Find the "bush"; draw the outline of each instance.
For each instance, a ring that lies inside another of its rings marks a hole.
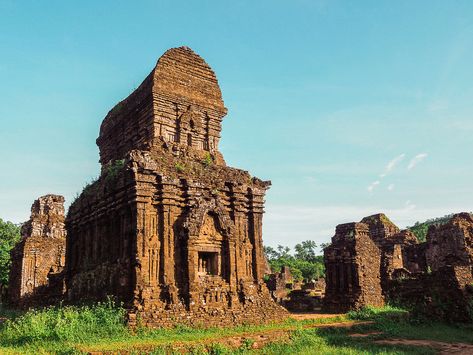
[[[203,164],[208,167],[209,166],[213,164],[213,159],[211,155],[207,152],[205,155],[204,159],[202,161]]]
[[[50,307],[39,310],[31,310],[13,320],[7,320],[3,325],[0,331],[0,343],[3,345],[22,345],[37,341],[59,341],[82,342],[103,338],[118,337],[127,334],[127,329],[125,321],[125,310],[110,299],[105,302],[96,304],[91,306],[60,306]]]
[[[408,311],[404,309],[387,305],[383,307],[379,307],[367,306],[355,311],[349,311],[347,314],[350,319],[357,320],[407,320],[409,315]]]
[[[177,172],[181,173],[185,171],[185,165],[182,163],[181,162],[177,162],[175,165],[175,167],[177,171]]]

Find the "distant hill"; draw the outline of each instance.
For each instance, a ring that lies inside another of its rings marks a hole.
[[[419,241],[419,242],[423,242],[426,241],[426,237],[428,229],[431,225],[436,225],[436,226],[444,224],[448,222],[449,220],[454,214],[450,214],[442,217],[435,218],[429,219],[424,222],[416,222],[413,226],[409,227],[407,227],[407,229],[413,232]]]

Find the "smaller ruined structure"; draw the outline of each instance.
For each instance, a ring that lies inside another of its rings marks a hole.
[[[289,292],[293,287],[294,280],[291,273],[289,266],[282,266],[280,272],[271,273],[267,274],[268,280],[267,278],[266,285],[272,296],[278,303],[281,303],[284,298],[286,298]]]
[[[327,282],[324,304],[326,310],[340,312],[369,305],[378,306],[389,300],[411,306],[420,312],[439,318],[457,321],[469,320],[472,316],[469,310],[473,297],[473,276],[472,272],[473,258],[473,217],[467,213],[461,213],[453,216],[446,224],[430,227],[426,242],[420,244],[412,232],[408,230],[400,231],[383,213],[363,218],[361,223],[351,223],[337,226],[331,245],[324,250]],[[361,297],[367,293],[370,297]]]
[[[272,291],[284,290],[288,288],[292,288],[293,278],[289,266],[282,266],[280,272],[276,272],[268,275],[269,278],[266,284],[269,290]]]
[[[468,213],[460,213],[452,217],[448,223],[437,226],[432,226],[429,230],[427,236],[427,243],[429,247],[426,251],[426,260],[432,271],[437,271],[443,267],[454,266],[467,266],[473,264],[473,217]]]
[[[66,233],[64,225],[64,197],[57,195],[46,195],[35,200],[31,208],[31,219],[23,225],[21,229],[22,238],[11,252],[12,264],[9,285],[9,298],[11,303],[19,307],[51,303],[55,300],[62,297],[64,290],[64,284],[63,269],[65,265],[65,255]]]
[[[324,250],[324,255],[326,270],[326,288],[324,305],[327,310],[337,312],[343,312],[353,309],[357,309],[367,305],[381,306],[385,303],[382,294],[380,273],[381,257],[379,249],[370,237],[368,224],[363,223],[350,223],[337,226],[335,235],[332,239],[332,244]]]

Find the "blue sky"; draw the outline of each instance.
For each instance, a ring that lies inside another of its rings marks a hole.
[[[173,1],[0,1],[0,148],[2,159],[0,170],[0,218],[17,222],[27,220],[32,200],[46,193],[65,194],[67,204],[99,172],[98,151],[95,142],[101,121],[110,108],[139,85],[166,49],[186,44],[202,56],[216,72],[229,113],[224,121],[220,148],[229,165],[249,170],[253,175],[273,181],[268,193],[264,229],[264,243],[292,245],[307,238],[326,243],[333,234],[336,224],[358,220],[371,213],[384,212],[401,227],[429,218],[455,212],[473,210],[473,85],[473,2],[469,1],[204,1],[177,2]]]

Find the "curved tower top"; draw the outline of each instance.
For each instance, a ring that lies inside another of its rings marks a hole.
[[[136,90],[112,109],[103,120],[97,141],[100,151],[100,162],[104,165],[114,160],[123,159],[128,152],[134,149],[153,151],[166,146],[174,146],[174,150],[185,150],[187,154],[207,152],[215,157],[215,161],[223,164],[223,159],[218,151],[222,119],[227,113],[215,73],[203,59],[188,47],[171,48],[159,58],[155,67]]]

